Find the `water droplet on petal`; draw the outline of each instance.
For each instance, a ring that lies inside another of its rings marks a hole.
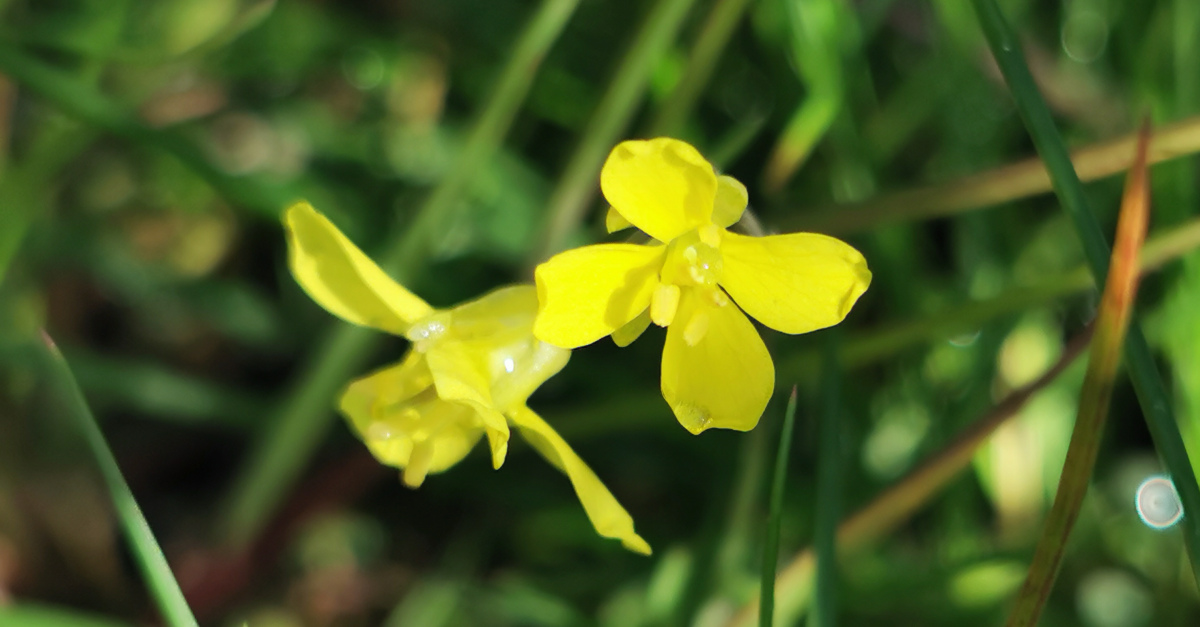
[[[505,357],[503,361],[504,370],[508,373],[513,373],[515,369],[515,360],[511,357]]]
[[[367,438],[374,441],[385,441],[390,439],[396,435],[388,423],[381,421],[377,421],[370,424],[367,430]]]
[[[673,407],[677,418],[683,427],[693,434],[699,434],[708,428],[712,421],[711,413],[706,409],[699,406],[688,404],[680,404]]]

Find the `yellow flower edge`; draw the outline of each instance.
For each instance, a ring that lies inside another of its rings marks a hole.
[[[304,201],[288,207],[283,216],[289,247],[289,264],[298,283],[318,304],[345,321],[406,336],[413,345],[401,361],[349,383],[337,405],[374,457],[384,464],[401,469],[404,484],[418,488],[429,475],[445,471],[462,460],[482,437],[487,436],[495,469],[500,467],[506,457],[510,423],[550,463],[567,475],[590,521],[601,536],[620,540],[627,549],[649,555],[650,546],[634,532],[632,518],[585,463],[549,425],[525,405],[530,394],[567,364],[569,351],[537,340],[531,331],[539,303],[533,285],[502,287],[471,301],[446,310],[436,310],[391,279],[327,219]]]
[[[751,429],[756,425],[775,387],[772,359],[746,313],[766,326],[790,334],[806,333],[840,323],[869,286],[872,276],[862,255],[850,245],[829,236],[805,232],[752,238],[726,230],[739,220],[748,204],[747,189],[734,178],[718,174],[693,146],[670,138],[624,141],[614,148],[601,171],[600,186],[611,207],[605,221],[610,231],[632,225],[660,242],[644,246],[632,244],[599,244],[566,251],[539,265],[535,272],[540,307],[533,331],[540,340],[571,349],[610,335],[620,347],[633,342],[651,321],[668,329],[663,353],[661,389],[680,424],[694,434],[710,428]]]

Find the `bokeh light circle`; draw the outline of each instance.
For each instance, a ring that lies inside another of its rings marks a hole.
[[[1176,524],[1183,517],[1183,509],[1182,504],[1171,480],[1164,476],[1152,476],[1143,481],[1139,486],[1136,493],[1135,504],[1138,515],[1144,524],[1155,529],[1166,529]]]

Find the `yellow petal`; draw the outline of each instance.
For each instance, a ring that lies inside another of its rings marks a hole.
[[[499,468],[503,463],[507,452],[509,433],[507,422],[504,417],[494,406],[490,391],[490,384],[485,361],[486,357],[473,350],[469,344],[448,339],[444,339],[435,343],[426,351],[425,356],[438,397],[444,400],[465,405],[474,410],[482,422],[488,438],[494,468]]]
[[[533,327],[535,336],[547,343],[565,348],[574,348],[591,343],[613,332],[635,318],[649,306],[652,293],[658,284],[658,274],[663,262],[666,247],[628,244],[601,244],[573,249],[557,255],[537,267],[535,273],[540,309]]]
[[[609,234],[631,227],[633,225],[618,212],[611,207],[606,211],[605,223],[606,229]]]
[[[835,238],[814,233],[798,233],[760,237],[750,237],[727,232],[722,239],[723,274],[720,283],[743,310],[767,326],[786,333],[799,334],[831,326],[842,321],[870,283],[871,274],[862,255],[849,245]]]
[[[732,301],[721,307],[689,288],[684,294],[676,318],[668,328],[662,359],[662,393],[681,424],[694,435],[710,428],[725,428],[743,431],[752,429],[758,422],[773,392],[775,378],[772,360],[756,329]]]
[[[387,367],[352,382],[341,397],[339,407],[375,458],[384,464],[400,468],[408,468],[415,442],[402,427],[415,422],[399,413],[416,405],[423,411],[414,424],[422,425],[445,425],[429,443],[434,448],[426,470],[432,473],[441,472],[460,461],[484,434],[468,407],[436,400],[426,403],[405,403],[430,391],[432,380],[423,356],[411,351],[402,363]]]
[[[593,526],[601,536],[620,540],[627,549],[646,555],[652,552],[647,542],[635,533],[632,518],[587,465],[570,447],[552,427],[533,411],[522,405],[508,415],[520,430],[521,435],[548,461],[567,475]]]
[[[733,225],[740,219],[748,204],[748,192],[742,183],[730,176],[722,175],[717,178],[717,190],[712,218],[712,222],[717,226],[724,228]]]
[[[602,169],[600,179],[603,194],[615,210],[628,221],[655,239],[666,242],[687,231],[710,222],[717,190],[717,177],[712,167],[695,148],[684,142],[668,137],[649,140],[626,141],[614,147]]]
[[[326,218],[304,201],[291,206],[283,215],[289,244],[289,263],[295,279],[314,300],[329,312],[353,324],[367,326],[402,335],[412,323],[432,313],[430,306],[391,279]]]

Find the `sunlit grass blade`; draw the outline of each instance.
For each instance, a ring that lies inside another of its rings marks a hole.
[[[836,540],[838,549],[843,552],[863,547],[886,534],[911,516],[944,488],[955,476],[969,465],[977,450],[997,428],[1018,414],[1034,395],[1058,378],[1087,348],[1092,335],[1090,328],[1070,341],[1057,361],[1033,382],[1012,392],[951,441],[898,481],[838,524]],[[794,555],[779,572],[774,588],[779,600],[775,613],[783,624],[792,624],[802,613],[810,600],[816,557],[811,547]],[[747,627],[753,624],[759,605],[757,598],[741,609],[729,623],[728,627]]]
[[[688,56],[689,61],[680,80],[674,87],[649,126],[650,131],[646,136],[677,136],[684,126],[697,100],[710,79],[719,59],[748,5],[750,0],[718,0],[711,10]]]
[[[598,188],[598,175],[605,157],[630,121],[647,88],[651,72],[674,40],[695,0],[658,0],[649,11],[590,118],[547,203],[547,214],[540,243],[533,249],[528,262],[532,266],[566,247],[567,240],[583,219],[589,204]]]
[[[844,235],[868,230],[884,224],[934,218],[1001,204],[1052,191],[1051,178],[1043,160],[1037,157],[946,182],[884,195],[855,204],[796,212],[782,220],[784,230],[799,230]],[[1114,139],[1096,143],[1072,152],[1071,159],[1079,178],[1085,181],[1097,180],[1126,171],[1132,162],[1138,134],[1130,133]],[[1148,154],[1149,165],[1182,158],[1200,152],[1200,116],[1195,116],[1155,129]]]
[[[821,388],[822,403],[818,433],[819,449],[818,455],[816,519],[814,527],[814,544],[817,562],[813,622],[813,627],[831,627],[836,624],[837,528],[840,515],[842,483],[841,476],[841,383],[842,375],[837,355],[838,331],[832,331],[827,335],[822,368],[824,375]]]
[[[188,627],[198,625],[167,562],[118,465],[67,363],[50,337],[43,332],[41,339],[37,344],[37,354],[42,361],[47,380],[55,394],[65,405],[66,412],[83,438],[98,467],[106,486],[121,528],[130,545],[133,556],[166,622],[173,627]]]
[[[760,627],[771,627],[775,616],[774,603],[783,504],[788,464],[793,436],[797,399],[797,388],[793,386],[786,408],[781,430],[769,496],[769,509],[762,564],[761,597],[762,601],[759,622]]]
[[[1099,284],[1107,277],[1110,252],[1099,226],[1089,207],[1082,185],[1072,166],[1069,155],[1029,70],[1016,38],[994,0],[972,0],[992,53],[999,66],[1038,153],[1046,162],[1057,197],[1074,224],[1081,241],[1086,259]],[[1200,515],[1200,489],[1176,422],[1172,399],[1166,390],[1147,342],[1137,321],[1130,320],[1125,349],[1126,364],[1148,428],[1167,471],[1171,476],[1183,505],[1182,529],[1193,575],[1200,581]]]
[[[222,535],[232,544],[243,545],[256,535],[308,460],[331,423],[334,394],[345,385],[369,353],[375,332],[338,323],[332,332],[322,340],[281,405],[277,419],[266,432],[236,478],[220,524]],[[471,125],[462,153],[404,230],[392,239],[379,264],[402,284],[413,279],[428,254],[433,234],[468,189],[473,175],[497,153],[537,74],[538,68],[578,5],[578,0],[545,0],[531,16],[482,111]]]
[[[1011,627],[1036,625],[1058,573],[1068,538],[1077,518],[1095,466],[1121,353],[1121,348],[1136,298],[1139,273],[1137,260],[1145,235],[1149,218],[1149,194],[1146,159],[1148,124],[1143,129],[1135,164],[1128,177],[1117,227],[1117,234],[1109,273],[1095,324],[1096,332],[1081,393],[1077,417],[1053,506],[1048,514],[1025,581],[1018,595],[1008,622]]]

